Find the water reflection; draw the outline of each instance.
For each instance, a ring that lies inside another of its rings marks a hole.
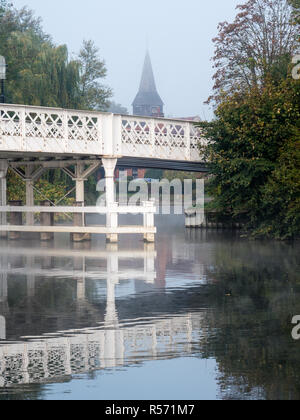
[[[181,354],[183,350],[189,351],[192,339],[193,319],[191,313],[183,316],[144,317],[137,319],[130,319],[120,322],[116,305],[116,286],[123,281],[133,280],[157,287],[164,283],[161,278],[155,285],[156,275],[155,266],[156,252],[152,244],[144,244],[144,250],[119,251],[117,246],[108,244],[105,251],[95,251],[87,249],[67,249],[22,247],[9,245],[0,247],[1,299],[1,312],[7,315],[1,317],[1,337],[2,341],[0,348],[0,386],[7,387],[14,385],[40,383],[58,378],[99,369],[121,366],[125,363],[136,363],[142,358],[152,360],[162,357],[171,357]],[[96,289],[102,279],[106,281],[106,298],[105,311],[92,305],[93,298],[87,299],[86,294],[102,296]],[[67,303],[72,312],[72,317],[77,317],[75,324],[95,322],[95,327],[70,329],[70,320],[65,311]],[[50,315],[51,297],[55,297],[55,287],[59,286],[59,300],[64,299],[63,313],[61,306],[56,304],[54,309],[60,311],[59,316]],[[47,302],[46,320],[43,312],[36,307],[46,296]],[[49,318],[55,325],[53,332],[42,333]],[[19,316],[26,306],[25,320],[19,324]],[[48,282],[50,278],[61,282],[52,284]],[[8,321],[8,335],[6,331],[6,316]],[[12,283],[9,291],[8,286],[10,279]],[[57,330],[65,326],[68,330]],[[86,281],[96,281],[87,285]],[[179,351],[180,342],[184,344]],[[138,286],[139,293],[143,290]],[[125,266],[121,267],[124,260]]]
[[[300,287],[299,244],[255,243],[243,240],[230,233],[187,231],[175,224],[161,231],[155,246],[136,242],[136,238],[128,238],[118,247],[97,242],[72,248],[64,241],[42,246],[40,243],[0,242],[0,385],[6,394],[12,390],[26,396],[25,384],[37,384],[36,393],[42,392],[44,384],[69,381],[76,375],[124,367],[130,371],[132,364],[142,366],[145,362],[188,357],[195,362],[194,374],[188,379],[191,385],[203,374],[197,370],[196,360],[214,360],[217,367],[214,379],[219,390],[210,398],[237,399],[300,399],[300,343],[291,339],[291,318],[300,312]],[[161,372],[153,367],[146,380],[155,383]],[[201,399],[202,395],[194,395],[195,385],[191,390],[187,387],[185,398]],[[169,385],[175,389],[180,385],[180,381]]]

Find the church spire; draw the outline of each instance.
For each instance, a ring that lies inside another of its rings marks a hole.
[[[150,56],[149,51],[147,51],[145,59],[139,91],[133,103],[133,114],[135,115],[146,116],[163,117],[163,107],[164,105],[157,91],[151,60]]]
[[[144,66],[139,91],[142,92],[157,92],[156,85],[154,77],[152,65],[150,56],[149,51],[147,51],[144,63]]]

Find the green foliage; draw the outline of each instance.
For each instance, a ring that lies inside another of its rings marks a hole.
[[[187,179],[192,179],[190,180],[197,181],[195,180],[203,177],[197,173],[193,172],[189,172],[172,170],[167,170],[165,171],[164,172],[163,177],[168,180],[171,181],[175,179],[179,179],[182,183]]]
[[[40,179],[35,185],[35,189],[34,193],[35,203],[39,204],[40,201],[49,200],[54,204],[67,194],[67,187],[65,182],[61,180],[55,179],[54,181],[50,181],[47,179]],[[8,201],[22,200],[25,204],[26,196],[26,191],[25,182],[10,169],[8,172]],[[74,202],[74,198],[67,198],[63,201],[65,205],[70,205]]]
[[[79,78],[79,65],[76,61],[68,61],[68,51],[66,46],[58,46],[53,45],[48,35],[42,31],[40,19],[35,18],[32,11],[25,8],[17,11],[7,4],[0,16],[0,54],[6,58],[7,66],[6,98],[8,103],[14,103],[43,106],[74,107],[80,106],[78,90]]]
[[[92,41],[85,41],[77,59],[70,60],[67,45],[54,45],[49,35],[44,33],[40,19],[35,17],[33,12],[26,7],[18,10],[5,0],[0,0],[0,55],[4,56],[7,64],[6,99],[8,103],[77,109],[106,110],[108,106],[108,100],[111,96],[111,90],[99,83],[106,75],[105,63],[98,57],[98,50]],[[39,185],[44,195],[55,202],[60,194],[64,195],[71,182],[65,175],[61,175],[61,171],[49,171],[43,178]],[[24,199],[24,189],[21,181],[10,173],[8,187],[9,200]]]
[[[296,4],[299,12],[299,0],[248,0],[237,7],[238,13],[233,23],[225,22],[220,23],[218,27],[219,33],[213,41],[215,45],[214,66],[216,70],[213,78],[215,83],[214,88],[214,94],[208,101],[213,100],[218,103],[222,98],[222,92],[238,92],[250,90],[254,87],[262,87],[269,74],[278,81],[282,77],[286,77],[291,58],[297,53],[300,25],[296,18]]]
[[[26,8],[16,10],[4,0],[0,2],[0,54],[6,58],[7,66],[7,77],[6,88],[7,102],[11,103],[41,106],[104,110],[109,106],[107,102],[111,95],[111,90],[100,84],[99,80],[106,76],[105,63],[98,56],[98,50],[92,41],[84,41],[78,59],[69,60],[69,53],[66,45],[55,46],[49,36],[43,32],[40,18],[35,18],[32,11]]]
[[[7,85],[8,96],[9,102],[31,104],[31,105],[72,108],[76,108],[80,105],[78,92],[76,86],[79,80],[78,63],[74,62],[68,62],[68,52],[66,46],[53,47],[46,43],[41,44],[37,39],[30,34],[26,34],[14,33],[10,38],[7,43],[8,48],[13,52],[8,57],[8,69],[11,69],[9,75]]]
[[[289,0],[290,5],[292,6],[294,10],[293,13],[293,21],[297,26],[297,24],[300,25],[300,0]]]
[[[204,133],[209,141],[209,147],[203,151],[214,176],[210,183],[209,189],[215,200],[210,205],[234,219],[241,218],[248,221],[247,227],[253,236],[271,237],[287,239],[300,236],[300,140],[300,81],[292,79],[292,58],[299,50],[299,22],[300,0],[248,0],[237,8],[239,12],[233,24],[226,22],[219,24],[219,36],[215,38],[216,50],[214,60],[217,71],[215,77],[214,98],[218,105],[216,112],[216,120],[211,123],[203,123]]]
[[[113,101],[110,101],[109,103],[109,107],[108,111],[112,113],[117,114],[128,115],[128,109],[120,104]]]
[[[300,131],[298,127],[281,149],[277,165],[263,189],[262,188],[264,203],[262,209],[265,214],[265,221],[262,222],[256,234],[264,235],[270,232],[278,238],[289,238],[300,234],[300,175],[299,171],[300,167]]]
[[[242,215],[247,217],[249,230],[256,236],[267,236],[285,239],[300,236],[300,225],[299,221],[300,207],[300,180],[299,163],[300,143],[299,139],[300,125],[300,83],[289,77],[279,83],[269,78],[263,87],[251,89],[248,93],[236,93],[224,96],[216,112],[217,119],[211,123],[202,124],[206,136],[209,140],[209,146],[204,152],[214,177],[210,184],[210,192],[214,197],[214,207],[219,210],[231,215],[233,219]]]
[[[9,169],[8,171],[7,178],[7,183],[8,187],[7,192],[7,200],[9,201],[13,201],[20,200],[24,202],[25,202],[25,182],[13,172]]]
[[[145,178],[157,179],[161,180],[164,176],[164,171],[159,169],[149,169],[146,171]]]
[[[102,85],[99,80],[105,77],[107,72],[104,61],[101,60],[98,55],[99,50],[95,45],[93,41],[84,41],[78,57],[80,65],[80,92],[82,107],[88,109],[92,109],[100,111],[106,111],[109,106],[109,99],[112,95],[111,89]]]

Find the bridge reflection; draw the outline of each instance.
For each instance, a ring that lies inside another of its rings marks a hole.
[[[8,387],[20,384],[44,383],[53,380],[66,380],[70,375],[138,363],[141,359],[146,360],[175,357],[192,351],[193,331],[199,331],[199,314],[188,313],[177,315],[166,313],[162,315],[127,318],[120,320],[116,303],[118,296],[117,284],[133,281],[156,288],[165,286],[165,280],[161,277],[165,271],[161,263],[156,265],[156,258],[157,254],[152,244],[146,244],[143,250],[129,251],[121,251],[114,245],[108,245],[105,251],[87,249],[81,244],[76,249],[39,248],[30,248],[10,245],[0,247],[0,387]],[[57,315],[57,308],[51,309],[48,295],[46,316],[51,320],[51,329],[44,318],[43,308],[36,309],[37,302],[42,306],[44,293],[54,293],[60,282],[66,282],[71,291],[72,299],[62,296],[67,302]],[[162,255],[162,261],[167,262],[168,256]],[[158,284],[156,266],[160,269]],[[22,293],[22,297],[15,297],[15,293]],[[20,320],[20,315],[25,313],[25,319]],[[125,293],[130,294],[130,287]],[[15,333],[9,331],[11,326]],[[77,325],[88,325],[81,328]]]

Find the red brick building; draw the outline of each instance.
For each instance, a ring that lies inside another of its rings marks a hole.
[[[146,169],[134,168],[117,168],[115,174],[116,179],[119,179],[120,177],[120,172],[127,172],[127,177],[130,177],[142,179],[145,178],[146,172],[147,171]]]

